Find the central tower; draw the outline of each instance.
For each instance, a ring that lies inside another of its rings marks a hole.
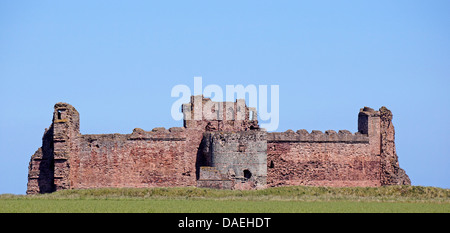
[[[203,156],[205,156],[204,165],[200,167],[200,176],[198,182],[198,187],[207,187],[214,186],[220,188],[243,189],[256,189],[265,188],[267,184],[267,132],[258,130],[250,130],[252,131],[230,132],[232,131],[210,132],[205,133],[204,139],[205,143]]]
[[[191,103],[183,104],[182,108],[184,117],[184,126],[188,132],[188,137],[193,137],[196,131],[201,131],[201,142],[198,150],[196,167],[197,173],[197,186],[202,187],[211,187],[231,189],[249,189],[262,188],[266,187],[267,181],[267,147],[266,132],[259,128],[257,117],[256,109],[251,107],[246,106],[245,100],[239,99],[234,102],[215,102],[208,98],[207,99],[200,95],[196,96],[191,96]]]

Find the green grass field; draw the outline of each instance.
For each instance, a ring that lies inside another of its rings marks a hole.
[[[322,213],[326,212],[351,213],[381,213],[388,212],[401,213],[418,212],[422,213],[429,212],[450,213],[450,190],[432,187],[410,186],[394,186],[375,188],[334,188],[295,186],[246,191],[191,188],[148,188],[144,189],[130,188],[74,190],[66,190],[48,194],[27,196],[6,194],[0,195],[0,212],[39,213],[47,212],[54,213],[68,212],[87,213],[172,213]]]

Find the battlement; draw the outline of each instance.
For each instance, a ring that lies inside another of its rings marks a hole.
[[[182,141],[186,140],[185,129],[186,128],[180,127],[173,127],[169,129],[165,129],[164,127],[159,127],[152,129],[152,131],[145,131],[139,128],[135,128],[132,133],[128,138],[128,140],[140,140],[171,141],[171,140],[176,141]]]
[[[120,134],[117,133],[113,134],[84,134],[80,136],[80,139],[88,141],[108,141],[106,140],[115,141],[124,141],[128,140],[131,134]]]
[[[295,132],[292,130],[288,130],[284,132],[273,132],[267,134],[267,142],[300,142],[323,143],[369,143],[369,138],[367,134],[361,134],[359,131],[353,134],[347,130],[340,130],[337,132],[333,130],[328,130],[323,133],[322,131],[314,130],[310,133],[306,129],[302,129]]]
[[[165,129],[164,127],[159,127],[152,129],[152,131],[145,131],[139,128],[135,128],[131,134],[117,134],[119,133],[111,134],[87,134],[81,135],[81,138],[85,140],[116,140],[120,141],[135,140],[142,140],[165,141],[182,141],[186,140],[184,129],[183,127],[173,127],[169,129]]]

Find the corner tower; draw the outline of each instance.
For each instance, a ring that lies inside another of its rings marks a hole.
[[[379,156],[381,152],[380,149],[380,139],[381,135],[380,126],[380,112],[368,107],[365,107],[360,109],[358,116],[358,132],[362,134],[368,135],[369,138],[370,150],[371,155]]]
[[[58,103],[54,105],[53,123],[54,165],[54,180],[55,190],[66,189],[70,187],[69,177],[70,171],[70,163],[69,161],[71,149],[75,147],[75,143],[76,139],[80,133],[79,128],[79,113],[74,107],[66,103]]]
[[[392,112],[384,106],[377,111],[368,107],[361,108],[358,117],[358,131],[363,134],[367,134],[369,138],[370,155],[378,156],[380,160],[380,183],[382,186],[389,185],[411,185],[411,182],[408,176],[403,169],[399,167],[398,157],[396,153],[395,142],[395,130],[392,122],[393,116]]]
[[[79,135],[79,113],[74,107],[69,104],[60,102],[54,105],[54,109],[52,123],[49,128],[45,130],[42,140],[42,145],[31,158],[29,165],[29,171],[27,189],[27,194],[43,193],[47,193],[69,188],[70,184],[69,180],[70,168],[69,160],[72,149],[76,147],[76,142]]]

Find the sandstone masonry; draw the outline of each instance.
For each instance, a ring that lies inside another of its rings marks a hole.
[[[66,103],[57,103],[54,107],[52,124],[44,132],[42,145],[31,158],[29,168],[27,194],[48,193],[63,189],[79,189],[109,187],[145,187],[192,186],[228,189],[257,189],[269,187],[291,185],[346,186],[410,185],[410,181],[404,170],[399,167],[395,146],[395,134],[391,111],[384,107],[377,111],[367,107],[361,109],[358,116],[358,132],[352,133],[346,130],[328,130],[324,132],[314,130],[310,133],[304,130],[269,133],[259,127],[255,109],[247,107],[244,100],[233,102],[214,102],[202,96],[192,96],[190,102],[182,106],[184,117],[183,127],[163,128],[154,128],[151,132],[137,128],[130,134],[79,134],[79,114],[74,107]]]

